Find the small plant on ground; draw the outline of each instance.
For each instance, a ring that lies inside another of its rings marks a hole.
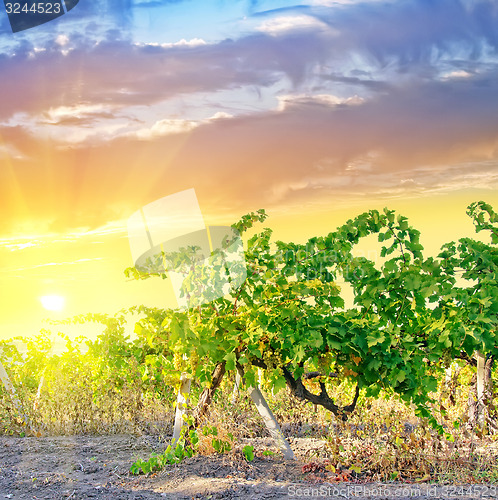
[[[242,449],[243,453],[246,460],[250,462],[254,460],[254,447],[251,445],[247,445]]]
[[[190,430],[188,433],[188,444],[184,437],[186,433],[182,429],[182,433],[175,446],[169,445],[162,454],[153,453],[148,460],[139,459],[131,465],[130,472],[135,475],[160,471],[167,465],[181,462],[183,459],[192,457],[193,455],[197,453],[199,439],[196,430]]]
[[[231,450],[234,439],[233,433],[227,433],[227,439],[218,436],[218,428],[215,426],[204,426],[202,429],[202,435],[211,438],[211,445],[215,452],[220,453],[220,454],[225,453]]]

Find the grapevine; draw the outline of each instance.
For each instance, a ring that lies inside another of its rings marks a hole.
[[[375,396],[381,391],[398,394],[417,408],[417,413],[437,425],[429,410],[430,392],[437,390],[437,373],[457,357],[470,356],[479,349],[494,355],[497,344],[497,326],[498,296],[496,281],[498,264],[496,214],[488,204],[481,202],[469,206],[468,213],[479,231],[490,230],[492,239],[491,245],[466,238],[444,245],[437,257],[424,257],[419,231],[410,226],[407,218],[387,209],[363,213],[327,235],[310,238],[305,244],[278,241],[272,242],[272,230],[267,228],[249,238],[245,252],[247,275],[243,285],[223,297],[186,311],[166,310],[161,324],[162,334],[153,338],[168,350],[175,346],[174,365],[180,369],[180,356],[191,358],[184,368],[209,389],[214,377],[242,367],[248,385],[257,384],[257,369],[263,369],[265,377],[275,392],[287,386],[296,397],[324,406],[343,420],[354,410],[360,394]],[[336,376],[352,381],[356,388],[352,403],[341,407],[328,396],[327,383]],[[353,250],[361,239],[376,234],[380,247],[381,263],[353,255]],[[245,216],[232,227],[243,235],[255,224],[266,221],[266,213],[262,210]],[[354,292],[354,305],[346,308],[340,284],[347,283]],[[305,382],[315,372],[320,389],[319,393],[312,393]],[[144,278],[155,274],[133,269],[127,271],[128,276]],[[455,286],[458,275],[475,285]],[[202,290],[209,290],[209,281],[205,281]],[[212,272],[225,272],[221,265]]]

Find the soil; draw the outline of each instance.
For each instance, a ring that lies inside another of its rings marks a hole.
[[[129,473],[130,465],[138,458],[147,459],[152,452],[161,453],[166,445],[155,436],[112,435],[108,436],[90,436],[26,438],[0,437],[0,499],[30,500],[87,499],[126,500],[173,499],[267,499],[304,498],[309,497],[331,499],[428,499],[440,498],[457,499],[498,498],[498,487],[479,485],[456,486],[452,485],[362,483],[351,474],[347,482],[331,482],[332,476],[325,476],[318,471],[303,474],[302,465],[311,461],[323,445],[320,440],[311,438],[295,438],[290,440],[297,461],[285,461],[276,455],[266,456],[259,452],[251,463],[245,460],[240,447],[225,455],[195,456],[178,464],[168,466],[159,473],[135,477]],[[251,441],[256,450],[272,449],[271,440],[257,439]]]

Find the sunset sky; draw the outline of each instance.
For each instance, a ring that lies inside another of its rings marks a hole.
[[[69,13],[39,27],[13,34],[3,6],[0,11],[0,338],[37,334],[44,319],[90,312],[112,312],[131,305],[175,306],[167,282],[127,282],[123,270],[133,264],[125,224],[134,211],[160,198],[194,187],[206,223],[230,225],[247,212],[263,208],[271,215],[267,222],[277,238],[298,241],[330,231],[365,210],[387,206],[403,213],[420,231],[428,254],[434,255],[442,243],[474,232],[465,210],[468,203],[482,199],[498,207],[498,3],[494,0],[312,0],[308,2],[237,0],[83,0]],[[41,295],[63,295],[67,307],[58,314],[42,309]],[[380,249],[371,243],[362,250],[374,254]]]

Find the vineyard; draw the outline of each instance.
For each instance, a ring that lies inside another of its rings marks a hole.
[[[64,331],[64,323],[99,323],[102,333],[94,340],[82,337],[72,340],[61,332],[66,349],[54,353],[52,333],[43,329],[38,336],[0,342],[0,360],[13,387],[0,387],[0,431],[9,446],[19,446],[19,438],[40,440],[57,436],[137,436],[152,444],[138,454],[129,448],[129,463],[120,463],[120,481],[145,481],[199,465],[199,456],[236,482],[269,478],[271,467],[281,469],[280,481],[320,484],[387,482],[493,485],[498,481],[496,436],[498,428],[495,360],[498,354],[498,214],[485,202],[476,202],[466,209],[478,236],[444,244],[437,256],[424,256],[419,232],[402,216],[390,210],[364,212],[327,235],[314,237],[302,244],[272,240],[272,230],[260,228],[268,218],[263,210],[245,216],[231,228],[245,240],[244,282],[221,297],[211,287],[228,268],[220,253],[212,256],[209,264],[184,283],[183,293],[191,305],[188,309],[158,309],[139,306],[110,315],[90,314],[59,322],[57,329]],[[196,248],[187,248],[172,255],[160,254],[141,267],[126,269],[127,279],[167,279],[167,261],[188,270],[194,267]],[[253,402],[252,389],[260,390],[297,459],[294,466],[287,465]],[[187,379],[191,385],[181,435],[171,444],[179,386]],[[380,257],[377,262],[355,255],[355,249],[362,238],[375,237]],[[350,291],[355,301],[348,303],[345,291]],[[233,248],[234,240],[226,241],[226,248]],[[226,459],[238,465],[229,469]]]

